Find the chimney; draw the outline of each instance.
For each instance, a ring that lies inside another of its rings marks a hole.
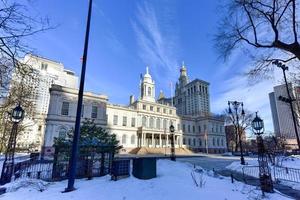
[[[134,95],[131,95],[130,98],[130,103],[129,101],[130,105],[134,103],[135,100]]]

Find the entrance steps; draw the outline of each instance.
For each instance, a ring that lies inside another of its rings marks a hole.
[[[169,147],[166,148],[162,147],[157,148],[145,147],[138,147],[133,149],[128,153],[133,154],[140,155],[155,154],[159,154],[163,155],[167,154],[171,154],[171,148]],[[175,154],[178,155],[188,155],[195,154],[190,150],[186,148],[180,147],[178,147],[180,148],[175,148]]]

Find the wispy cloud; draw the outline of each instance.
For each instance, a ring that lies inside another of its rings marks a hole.
[[[156,77],[165,77],[164,79],[158,81],[166,81],[161,84],[167,84],[170,80],[174,80],[177,74],[178,65],[177,60],[176,53],[176,49],[178,49],[178,44],[177,37],[176,28],[172,27],[171,21],[173,17],[173,13],[169,10],[168,14],[163,16],[164,19],[158,18],[158,12],[149,3],[145,2],[144,3],[138,4],[136,13],[135,20],[132,20],[132,25],[135,32],[137,41],[139,48],[139,56],[145,65],[149,65],[152,72]]]

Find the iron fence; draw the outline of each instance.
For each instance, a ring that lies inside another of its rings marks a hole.
[[[17,163],[14,167],[14,175],[15,179],[24,178],[31,178],[40,179],[48,181],[52,180],[52,173],[53,165],[53,161],[41,160],[28,160],[21,162]]]
[[[274,168],[273,166],[274,177],[275,181],[281,180],[295,182],[300,183],[300,169],[291,168],[285,167],[279,167],[275,166]]]
[[[295,182],[300,183],[300,169],[290,168],[286,167],[272,166],[270,169],[270,170],[273,174],[272,179],[275,181],[279,181],[281,180]],[[259,178],[259,167],[257,166],[245,166],[242,168],[242,172],[244,180],[253,178]]]

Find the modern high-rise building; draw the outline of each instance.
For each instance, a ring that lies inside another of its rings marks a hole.
[[[34,106],[32,117],[23,119],[26,124],[26,128],[23,132],[18,139],[18,148],[29,148],[31,145],[38,149],[41,147],[43,138],[44,138],[45,128],[46,121],[45,120],[48,112],[50,99],[50,94],[49,90],[53,84],[67,87],[76,89],[78,84],[78,78],[75,73],[69,70],[65,69],[62,63],[45,58],[29,54],[24,57],[22,62],[27,65],[32,67],[36,72],[38,79],[39,79],[38,84],[34,92],[30,98],[33,100],[35,107]],[[31,79],[27,81],[29,82],[24,84],[30,84]]]
[[[286,140],[286,144],[291,148],[297,148],[297,143],[293,120],[291,111],[289,103],[280,100],[280,96],[283,97],[287,98],[288,97],[286,87],[284,83],[283,85],[279,85],[274,87],[274,91],[270,93],[269,92],[269,97],[272,114],[273,124],[274,128],[274,132],[276,136]],[[290,94],[292,95],[292,99],[300,95],[300,91],[298,88],[299,87],[295,87],[291,84],[289,84]],[[294,110],[297,114],[297,104],[296,106],[297,101],[294,101]],[[299,123],[299,119],[297,118],[298,129],[298,133],[300,133]]]

